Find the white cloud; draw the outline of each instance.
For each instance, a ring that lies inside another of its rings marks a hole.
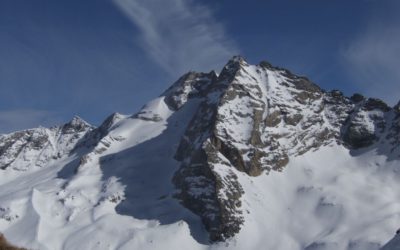
[[[221,67],[229,58],[238,53],[238,50],[230,39],[227,37],[223,27],[214,17],[210,9],[191,0],[113,0],[117,5],[140,30],[140,36],[139,40],[141,45],[154,61],[160,65],[164,70],[173,75],[181,74],[189,70],[206,71]]]
[[[60,123],[61,119],[58,115],[52,112],[39,110],[22,109],[24,110],[12,110],[0,111],[0,133],[6,133],[26,129],[41,126],[50,126],[55,125]]]
[[[343,52],[343,56],[345,65],[349,71],[353,80],[363,89],[367,95],[381,98],[392,105],[400,101],[400,19],[396,18],[395,19],[385,20],[385,16],[380,16],[380,19],[375,19],[370,22],[365,32],[359,34]]]

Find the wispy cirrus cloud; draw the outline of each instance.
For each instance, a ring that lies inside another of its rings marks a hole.
[[[41,126],[50,126],[60,124],[62,119],[56,113],[48,111],[43,110],[23,109],[19,109],[17,110],[12,110],[0,111],[0,134],[5,133]]]
[[[150,56],[153,60],[167,72],[174,76],[189,70],[205,71],[220,67],[231,57],[239,52],[231,39],[227,36],[223,26],[214,18],[211,10],[205,6],[190,0],[113,0],[117,5],[140,30],[139,41],[142,47]]]
[[[381,98],[387,101],[391,104],[397,103],[400,99],[400,19],[397,15],[393,16],[385,16],[385,13],[381,13],[370,20],[365,30],[356,36],[354,40],[342,51],[344,62],[352,79],[369,95]],[[400,11],[400,4],[394,3],[391,7]]]

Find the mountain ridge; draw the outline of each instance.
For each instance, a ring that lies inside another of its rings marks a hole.
[[[175,221],[187,221],[191,237],[200,244],[217,244],[235,239],[249,230],[249,222],[259,211],[254,209],[254,194],[270,196],[267,190],[257,191],[260,184],[248,184],[269,177],[275,180],[277,174],[285,175],[286,168],[293,169],[296,162],[308,161],[308,156],[329,151],[333,148],[349,162],[370,157],[371,151],[378,166],[388,166],[384,172],[391,170],[399,158],[400,126],[400,115],[399,104],[392,108],[379,99],[366,98],[358,94],[346,98],[339,90],[325,91],[305,77],[296,76],[289,71],[272,65],[264,61],[257,65],[250,65],[243,57],[235,56],[225,66],[218,76],[213,70],[209,73],[189,72],[181,77],[159,97],[148,103],[137,113],[127,116],[116,113],[111,115],[97,129],[77,117],[65,125],[48,129],[42,128],[18,132],[0,136],[0,167],[5,177],[0,180],[7,186],[9,175],[18,180],[21,171],[27,175],[50,168],[57,175],[48,180],[62,183],[57,192],[50,192],[51,199],[65,214],[66,222],[73,230],[76,218],[104,206],[107,215],[116,212],[146,221],[158,220],[163,225],[174,225]],[[279,249],[354,249],[322,238],[306,243],[303,238],[295,240],[292,235],[292,247],[281,245]],[[22,215],[13,214],[13,199],[9,197],[4,201],[11,204],[3,208],[3,218],[12,218],[4,228],[10,231]],[[321,201],[316,209],[339,216],[335,201]],[[309,187],[299,186],[296,192],[300,195],[318,192]],[[31,199],[48,199],[39,191],[33,191]],[[157,180],[155,186],[142,182],[153,178]],[[370,243],[371,249],[377,249],[375,243]],[[18,236],[10,233],[11,240]],[[266,223],[274,218],[264,218]],[[32,236],[35,243],[41,241]],[[34,211],[44,210],[40,207]]]

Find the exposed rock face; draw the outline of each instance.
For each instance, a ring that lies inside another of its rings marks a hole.
[[[210,83],[214,81],[217,77],[215,72],[211,71],[210,73],[204,73],[190,72],[184,75],[173,84],[170,88],[166,90],[162,96],[165,96],[165,102],[171,109],[176,110],[180,109],[187,101],[189,97],[190,98],[201,96],[204,96],[206,90]]]
[[[223,153],[230,154],[232,151],[228,149],[223,149],[225,146],[217,133],[217,128],[220,114],[218,114],[219,101],[228,86],[226,77],[231,77],[223,72],[217,82],[215,78],[205,83],[209,83],[205,87],[207,94],[204,99],[189,125],[179,146],[176,156],[177,159],[183,162],[181,168],[176,174],[174,178],[174,182],[181,191],[178,196],[182,201],[184,205],[202,217],[204,223],[210,234],[211,240],[222,240],[232,236],[239,231],[240,225],[243,221],[241,214],[240,207],[241,185],[236,181],[237,177],[232,170],[228,170],[223,175],[219,172],[214,170],[223,167],[228,168],[232,165]],[[225,70],[232,70],[230,66],[235,67],[235,65],[228,65]],[[241,153],[236,152],[236,156]],[[236,157],[233,152],[232,157]]]
[[[49,129],[41,127],[36,129],[31,129],[4,135],[0,135],[0,169],[12,168],[21,171],[26,170],[33,166],[40,167],[47,163],[52,159],[56,159],[64,155],[66,155],[73,150],[76,144],[85,134],[93,129],[93,127],[78,117],[74,117],[70,122],[58,127],[54,127]]]
[[[223,69],[218,77],[214,74],[189,73],[176,82],[166,93],[166,103],[174,110],[179,110],[189,98],[200,98],[201,102],[181,141],[176,154],[176,159],[182,163],[173,180],[179,191],[177,197],[188,208],[201,217],[209,232],[211,240],[223,240],[232,236],[239,231],[244,219],[241,204],[242,188],[235,173],[239,171],[244,172],[250,176],[255,176],[272,171],[281,171],[288,162],[291,156],[299,155],[335,141],[346,144],[353,149],[370,146],[381,138],[387,126],[386,116],[393,110],[379,99],[367,99],[357,93],[350,98],[346,97],[339,91],[325,92],[305,77],[296,76],[287,70],[275,67],[266,62],[250,66],[242,57],[234,57]]]

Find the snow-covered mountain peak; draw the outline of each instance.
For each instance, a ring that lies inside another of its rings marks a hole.
[[[70,124],[72,126],[86,127],[90,127],[91,125],[83,119],[80,117],[76,115],[71,119],[71,121],[66,124]]]
[[[230,69],[237,68],[243,66],[249,65],[245,58],[243,56],[239,55],[235,55],[230,59],[228,61],[224,66],[222,70],[222,71]]]
[[[67,123],[62,126],[63,133],[73,133],[85,131],[89,129],[93,129],[94,127],[78,116],[74,116],[71,120],[71,121]]]
[[[383,101],[356,94],[349,98],[338,90],[326,92],[310,80],[264,61],[254,66],[239,56],[235,56],[227,63],[219,74],[212,71],[208,73],[188,72],[158,97],[144,105],[139,112],[132,115],[112,114],[96,129],[78,117],[64,125],[48,129],[40,128],[0,136],[0,181],[4,190],[11,190],[16,196],[0,191],[0,226],[0,230],[13,242],[20,242],[21,246],[43,249],[147,249],[209,249],[348,250],[360,249],[377,250],[400,221],[398,220],[400,191],[398,168],[400,149],[400,118],[398,107],[390,108]],[[29,226],[33,231],[21,235],[17,232]]]

